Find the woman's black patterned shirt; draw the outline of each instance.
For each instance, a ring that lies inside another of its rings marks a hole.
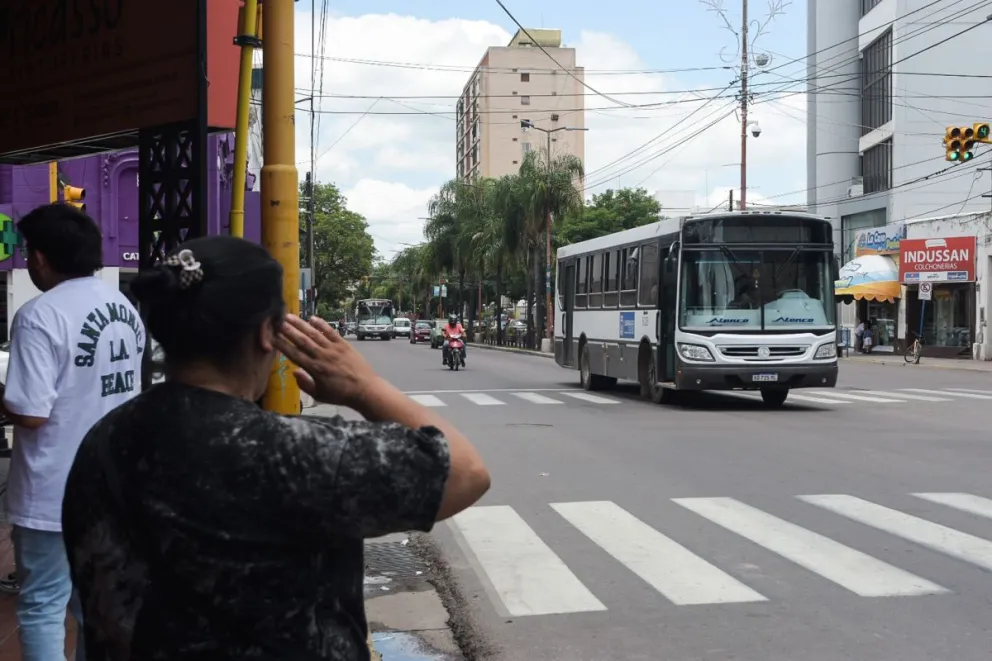
[[[394,532],[432,529],[450,466],[447,442],[436,428],[413,430],[398,425],[331,418],[282,416],[261,410],[254,404],[212,391],[169,383],[154,386],[98,422],[84,439],[70,473],[63,508],[64,534],[74,581],[83,601],[87,661],[282,659],[368,660],[363,596],[363,539]],[[116,492],[102,468],[108,461],[118,476]]]

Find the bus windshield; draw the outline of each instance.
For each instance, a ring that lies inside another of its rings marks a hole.
[[[683,251],[681,257],[682,271],[680,281],[680,326],[686,330],[783,330],[802,331],[830,329],[834,327],[835,310],[832,278],[832,253],[821,249],[811,250],[788,246],[765,249],[735,249],[731,246],[724,245],[705,249]]]
[[[370,300],[366,301],[360,301],[357,306],[356,314],[359,324],[370,324],[387,325],[392,323],[392,319],[393,311],[391,302],[384,300]]]

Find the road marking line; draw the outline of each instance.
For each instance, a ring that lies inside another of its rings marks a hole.
[[[960,393],[964,393],[977,394],[982,395],[986,397],[991,397],[988,390],[971,389],[961,388],[947,388],[946,391],[952,391],[947,394]]]
[[[584,401],[597,404],[615,404],[620,403],[616,400],[589,394],[584,392],[562,392],[563,395]]]
[[[824,392],[828,397],[832,397],[850,400],[877,403],[906,403],[905,399],[897,399],[877,397],[866,394],[842,392],[842,391],[829,390]],[[822,391],[813,391],[818,393]]]
[[[408,395],[419,394],[461,394],[467,392],[463,387],[462,389],[444,390],[431,390],[409,391],[405,391],[402,393]],[[491,389],[481,389],[473,390],[470,392],[497,393],[510,393],[519,391],[526,385],[515,388]],[[527,388],[531,392],[564,392],[577,391],[577,388]]]
[[[824,536],[791,523],[731,498],[678,498],[673,501],[714,523],[798,565],[863,597],[889,597],[947,593],[947,589]]]
[[[461,396],[475,404],[482,406],[488,406],[505,405],[504,402],[484,393],[462,393]]]
[[[511,393],[516,397],[535,404],[563,404],[564,402],[533,392],[516,392],[518,393]]]
[[[810,495],[797,497],[813,505],[829,510],[853,520],[902,538],[963,561],[992,571],[992,542],[978,537],[852,496],[844,495]]]
[[[874,395],[919,401],[936,402],[945,402],[952,401],[951,399],[943,397],[934,397],[916,394],[913,394],[902,392],[871,390],[872,391],[867,391]]]
[[[952,389],[940,390],[913,388],[906,389],[899,389],[911,392],[916,392],[928,394],[967,398],[985,400],[992,400],[992,395],[983,395],[966,392],[959,392]]]
[[[964,493],[914,493],[913,496],[923,499],[968,513],[987,518],[992,519],[992,499]]]
[[[453,522],[478,561],[504,607],[511,616],[522,616],[600,611],[608,610],[584,585],[521,517],[510,506],[478,506],[464,511],[453,518]]]
[[[607,501],[550,504],[552,508],[610,555],[620,562],[676,605],[759,602],[768,600],[763,596],[635,517],[614,503]]]
[[[815,403],[832,404],[837,404],[841,405],[850,403],[850,402],[842,400],[816,396],[794,394],[794,391],[790,391],[788,397],[787,401],[792,400],[806,401]]]
[[[410,398],[425,407],[443,407],[447,405],[439,398],[433,395],[420,394],[418,395],[409,395]]]
[[[804,395],[795,394],[795,391],[790,390],[788,397],[787,403],[792,400],[824,404],[848,404],[851,402]],[[761,401],[761,397],[760,392],[737,390],[729,390],[727,391],[708,391],[716,394],[733,396],[750,401]]]

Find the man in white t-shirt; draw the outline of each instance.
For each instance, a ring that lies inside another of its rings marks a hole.
[[[18,309],[11,324],[10,356],[3,406],[14,426],[14,439],[9,476],[7,499],[20,591],[17,605],[23,661],[53,661],[64,657],[66,610],[72,600],[73,614],[80,620],[62,535],[61,514],[67,476],[83,437],[99,419],[140,392],[141,362],[146,332],[137,312],[125,296],[93,275],[102,265],[102,238],[98,227],[88,216],[68,205],[54,204],[36,208],[17,223],[31,280],[42,293]],[[79,640],[76,659],[82,659],[83,645]]]

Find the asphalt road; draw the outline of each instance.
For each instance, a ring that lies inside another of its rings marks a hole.
[[[772,661],[986,661],[992,657],[992,459],[992,374],[845,361],[837,390],[795,392],[821,401],[791,399],[781,411],[767,410],[754,398],[704,393],[676,406],[657,406],[639,400],[633,384],[582,399],[576,372],[563,370],[550,360],[470,347],[466,371],[442,370],[440,352],[401,340],[357,344],[380,373],[427,405],[435,405],[477,443],[493,474],[493,487],[481,503],[432,532],[459,582],[480,631],[502,659],[513,661],[715,660]]]

